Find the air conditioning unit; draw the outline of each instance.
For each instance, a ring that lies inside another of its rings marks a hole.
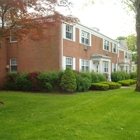
[[[84,46],[84,50],[87,51],[89,47],[90,46]]]

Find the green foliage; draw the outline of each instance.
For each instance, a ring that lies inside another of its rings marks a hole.
[[[133,34],[129,35],[126,39],[128,48],[130,49],[128,50],[136,51],[136,41],[137,39],[135,34]]]
[[[130,79],[134,79],[137,78],[137,72],[131,72],[130,75]]]
[[[109,85],[109,89],[119,89],[121,86],[121,84],[114,82],[101,82],[101,83]]]
[[[123,71],[117,71],[112,73],[111,74],[111,78],[113,82],[117,82],[121,80],[129,79],[130,77],[130,76],[127,72]]]
[[[117,40],[125,40],[127,38],[123,36],[119,36],[118,38],[117,36]]]
[[[101,83],[92,83],[90,89],[93,90],[108,90],[109,89],[109,85]]]
[[[123,81],[119,81],[117,82],[123,86],[130,86],[130,82],[129,81],[121,80]]]
[[[76,85],[76,80],[75,76],[73,72],[70,68],[66,68],[66,71],[65,69],[64,73],[61,78],[60,86],[64,92],[71,93],[75,91],[76,91],[77,83]]]
[[[24,91],[30,91],[32,87],[32,84],[30,80],[29,82],[28,75],[26,74],[21,73],[19,74],[18,75],[15,80],[15,83],[17,87],[17,90]]]
[[[44,92],[49,92],[52,91],[50,92],[58,91],[59,90],[59,86],[61,78],[63,74],[63,72],[62,71],[54,72],[53,72],[48,71],[44,73],[40,73],[38,76],[39,82],[39,90],[43,91]]]
[[[104,81],[107,81],[106,77],[105,76],[105,75],[93,72],[91,73],[92,83],[96,83]]]
[[[81,92],[83,91],[84,92],[88,90],[90,88],[91,84],[91,77],[90,73],[76,73],[75,71],[74,75],[75,74],[77,86],[76,91]]]

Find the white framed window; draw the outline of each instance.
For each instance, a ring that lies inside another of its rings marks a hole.
[[[66,69],[68,67],[72,69],[73,67],[73,58],[69,57],[66,57]]]
[[[11,58],[10,61],[10,72],[17,72],[17,58]]]
[[[66,25],[66,38],[69,39],[73,40],[73,27],[69,25]]]
[[[117,71],[117,67],[115,63],[112,63],[112,72],[116,72]]]
[[[106,74],[109,70],[109,66],[108,62],[104,62],[104,71]]]
[[[15,35],[16,29],[11,29],[10,34],[10,43],[14,43],[18,41],[17,37]]]
[[[105,40],[104,41],[104,50],[110,51],[108,50],[110,50],[109,47],[109,41]]]
[[[90,41],[89,43],[89,33],[85,32],[86,31],[81,31],[81,43],[88,45],[89,45]]]
[[[81,70],[84,71],[89,71],[89,60],[87,60],[81,59]]]
[[[115,53],[117,52],[116,44],[114,43],[112,43],[112,52]]]

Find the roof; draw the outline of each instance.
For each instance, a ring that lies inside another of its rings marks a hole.
[[[97,53],[93,53],[91,56],[91,58],[100,58],[111,59],[111,57],[104,55],[99,54]]]
[[[127,45],[126,40],[119,40],[119,45],[120,47],[128,50],[128,46]]]

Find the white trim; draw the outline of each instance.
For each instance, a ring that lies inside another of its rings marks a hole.
[[[63,56],[62,65],[62,70],[65,70],[66,68],[66,58],[67,57]]]
[[[76,60],[77,59],[73,58],[73,70],[76,70]]]

